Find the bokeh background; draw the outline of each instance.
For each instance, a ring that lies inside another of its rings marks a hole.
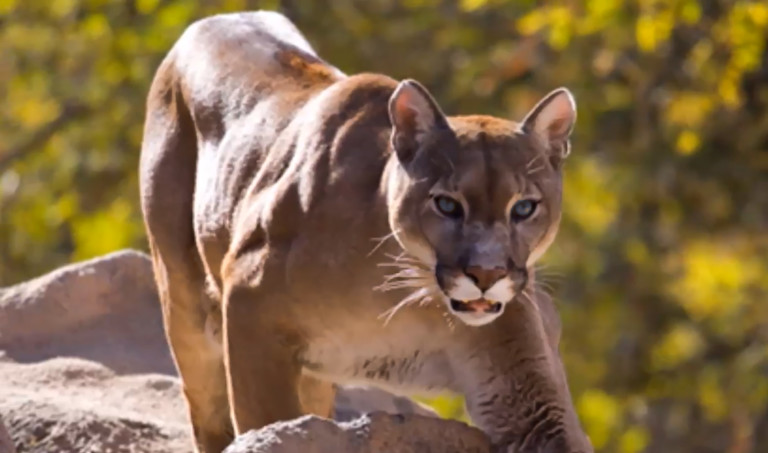
[[[546,2],[499,0],[335,0],[331,1],[159,0],[0,0],[0,286],[14,284],[63,264],[126,247],[147,249],[138,204],[137,170],[146,92],[159,60],[191,21],[213,13],[257,8],[278,9],[291,17],[323,57],[348,73],[379,71],[397,78],[414,77],[430,88],[448,113],[484,113],[519,119],[539,97],[559,85],[569,86],[578,98],[579,114],[573,153],[566,165],[564,218],[561,232],[541,271],[560,307],[565,327],[562,347],[578,412],[599,452],[747,453],[768,451],[768,143],[768,2],[711,0],[597,0]],[[461,400],[445,396],[432,401],[445,416],[462,417]]]

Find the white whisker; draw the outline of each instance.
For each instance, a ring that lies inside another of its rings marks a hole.
[[[383,291],[389,291],[397,289],[410,288],[418,288],[423,287],[422,282],[418,281],[404,281],[402,282],[396,282],[387,284],[383,284],[378,286],[373,289]]]
[[[530,286],[528,286],[521,292],[521,296],[524,296],[528,303],[529,303],[533,306],[534,310],[538,313],[540,312],[538,304],[534,301],[534,295],[529,293]]]
[[[549,293],[550,292],[554,292],[554,287],[550,284],[546,282],[537,280],[534,283],[538,288],[539,289]]]
[[[413,303],[421,301],[425,297],[429,296],[429,290],[426,288],[422,288],[413,292],[400,301],[400,302],[380,315],[379,314],[379,318],[384,317],[384,325],[387,325],[394,315],[401,309]]]
[[[539,159],[543,157],[543,154],[538,154],[532,158],[526,165],[526,169],[528,169]]]
[[[541,165],[543,166],[536,167],[533,169],[527,171],[527,175],[529,176],[535,173],[544,169],[545,169],[545,166]]]
[[[395,272],[385,276],[384,281],[373,289],[377,291],[388,291],[408,289],[414,289],[394,306],[381,314],[379,318],[383,318],[385,326],[397,312],[409,305],[417,304],[421,307],[429,304],[432,300],[432,295],[439,290],[434,279],[434,272],[426,264],[404,252],[398,255],[386,254],[391,261],[377,264],[378,266],[393,268]]]
[[[409,267],[404,267],[399,271],[393,274],[386,276],[385,282],[393,280],[399,278],[410,278],[419,276],[419,272],[413,269],[412,267],[408,266]]]
[[[389,263],[380,263],[376,266],[381,267],[390,267],[406,269],[406,268],[411,269],[415,268],[415,263],[399,262],[391,262]]]
[[[373,238],[370,240],[377,241],[376,245],[373,248],[367,255],[367,257],[369,257],[375,253],[387,240],[394,237],[397,233],[397,231],[392,231],[392,232],[382,237],[378,238]]]

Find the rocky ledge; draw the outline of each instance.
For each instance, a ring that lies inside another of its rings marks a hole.
[[[149,258],[144,253],[128,250],[69,265],[32,280],[0,290],[0,453],[71,453],[92,452],[139,453],[192,452],[192,446],[181,392],[162,329],[161,317]],[[489,452],[491,447],[483,433],[460,422],[438,419],[431,410],[405,398],[379,390],[359,387],[341,387],[336,397],[335,421],[311,416],[279,423],[238,436],[226,453],[262,453]]]

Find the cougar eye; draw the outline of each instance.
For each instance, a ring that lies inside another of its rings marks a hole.
[[[439,212],[448,217],[453,218],[459,218],[463,216],[463,211],[461,205],[458,201],[446,196],[438,196],[434,198],[434,202]]]
[[[530,199],[525,199],[516,202],[513,206],[511,210],[511,219],[516,222],[522,221],[528,219],[535,211],[538,204],[538,201]]]

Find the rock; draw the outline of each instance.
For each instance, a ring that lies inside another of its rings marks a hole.
[[[177,378],[159,375],[120,376],[102,365],[80,359],[60,358],[33,364],[0,363],[0,392],[4,396],[0,400],[0,412],[20,453],[130,452],[135,453],[174,452],[190,452],[192,447]]]
[[[13,417],[14,429],[21,434],[15,440],[21,452],[40,453],[59,452],[63,453],[88,452],[142,453],[170,453],[191,451],[188,441],[174,440],[178,435],[167,432],[154,424],[149,424],[138,418],[110,416],[75,408],[67,409],[41,401],[23,403],[10,408],[10,416]]]
[[[10,436],[7,431],[3,419],[0,415],[0,453],[15,453],[15,448]]]
[[[150,260],[145,254],[130,250],[112,253],[103,257],[66,266],[35,279],[0,290],[0,348],[10,360],[26,363],[61,356],[81,357],[102,363],[119,373],[175,373],[163,332],[161,314]]]
[[[444,420],[416,415],[394,415],[382,413],[374,413],[349,422],[338,423],[314,416],[306,416],[291,421],[275,423],[257,431],[250,431],[240,436],[226,449],[224,453],[386,453],[487,453],[493,450],[487,437],[479,430],[460,422]]]
[[[150,258],[139,252],[127,250],[63,267],[30,281],[0,289],[0,415],[0,453],[14,453],[14,442],[18,453],[39,452],[79,453],[88,451],[121,452],[189,452],[193,449],[186,409],[165,338]],[[341,386],[336,395],[334,416],[344,424],[311,416],[276,424],[238,438],[231,451],[319,452],[370,451],[424,452],[487,451],[487,442],[481,432],[458,422],[438,420],[432,410],[409,399],[374,388]]]

